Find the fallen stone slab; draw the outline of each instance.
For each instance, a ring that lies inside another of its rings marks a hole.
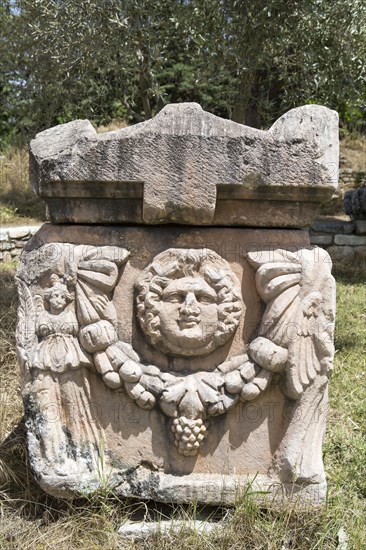
[[[163,520],[159,522],[131,522],[123,524],[118,530],[120,536],[122,541],[128,541],[132,542],[147,541],[150,537],[160,535],[187,535],[187,533],[192,532],[201,535],[207,535],[222,532],[225,527],[225,523],[221,521],[221,522],[190,520]]]

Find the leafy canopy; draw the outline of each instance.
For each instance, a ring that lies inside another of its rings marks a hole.
[[[150,118],[167,102],[198,101],[207,110],[240,122],[256,126],[268,126],[287,109],[306,103],[320,103],[339,110],[343,123],[365,123],[366,33],[366,5],[364,0],[200,0],[85,0],[0,0],[0,93],[0,130],[4,143],[18,131],[27,138],[41,129],[76,118],[88,118],[99,124],[107,122],[114,117],[124,117],[134,121]]]

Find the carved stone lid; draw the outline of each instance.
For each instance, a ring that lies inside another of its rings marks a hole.
[[[280,118],[267,132],[226,120],[206,112],[196,103],[169,104],[153,119],[127,128],[98,135],[89,121],[78,120],[49,129],[38,134],[30,145],[30,176],[32,188],[47,203],[49,218],[54,223],[124,223],[155,224],[224,225],[258,227],[306,227],[311,223],[320,204],[330,199],[337,187],[339,154],[337,113],[322,106],[308,105],[291,110]]]

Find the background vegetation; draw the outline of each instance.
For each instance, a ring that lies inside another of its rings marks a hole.
[[[27,141],[39,130],[76,118],[88,118],[99,125],[121,116],[132,122],[148,119],[169,102],[198,101],[205,109],[222,116],[257,127],[268,126],[289,108],[307,103],[321,103],[339,111],[343,127],[364,129],[366,121],[366,5],[364,0],[112,0],[101,2],[97,0],[0,0],[0,113],[0,145]]]

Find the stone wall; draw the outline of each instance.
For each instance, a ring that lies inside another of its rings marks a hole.
[[[319,246],[326,249],[330,255],[333,261],[348,261],[366,259],[366,220],[351,221],[347,221],[335,219],[329,219],[315,222],[310,229],[310,238],[311,244]]]
[[[339,185],[331,200],[321,206],[319,213],[323,216],[338,216],[344,211],[343,204],[344,196],[346,192],[355,189],[366,188],[366,170],[355,170],[345,156],[340,156],[340,163],[338,175],[339,181]]]
[[[343,168],[341,167],[339,171],[339,177],[340,187],[346,189],[350,189],[362,187],[366,187],[366,172],[362,171],[356,171],[350,168]]]
[[[9,263],[18,259],[27,241],[37,232],[41,225],[36,226],[30,226],[14,227],[0,228],[0,262]]]
[[[350,161],[345,155],[341,155],[339,161],[339,188],[345,191],[346,190],[363,187],[366,187],[366,171],[362,169],[363,170],[355,170]]]

